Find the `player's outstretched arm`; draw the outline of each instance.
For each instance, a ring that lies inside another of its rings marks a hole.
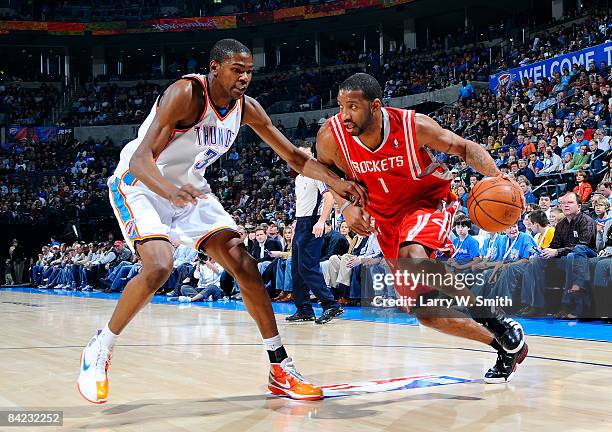
[[[345,181],[316,160],[309,157],[299,150],[273,125],[268,115],[257,101],[250,97],[246,96],[245,101],[243,124],[249,125],[259,136],[262,140],[269,144],[271,148],[293,168],[299,173],[311,178],[322,181],[344,198],[352,198],[357,202],[363,203],[367,202],[367,194],[364,188],[353,182]]]
[[[130,172],[146,186],[159,195],[169,200],[175,205],[183,206],[190,202],[196,204],[196,198],[206,196],[192,185],[184,185],[179,188],[164,178],[161,174],[155,162],[156,159],[164,149],[172,137],[175,128],[179,125],[193,124],[199,113],[203,102],[199,96],[191,81],[187,80],[179,80],[167,89],[159,103],[157,112],[144,138],[130,160]]]
[[[459,155],[468,165],[480,173],[486,176],[493,177],[501,174],[489,153],[481,146],[474,142],[461,137],[449,130],[442,128],[436,121],[425,115],[416,113],[415,122],[418,146],[428,146],[429,148],[449,154]]]

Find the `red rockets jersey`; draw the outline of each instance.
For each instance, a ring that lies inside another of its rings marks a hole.
[[[369,193],[370,203],[366,209],[376,220],[392,220],[403,217],[405,210],[423,201],[447,200],[450,192],[451,175],[444,165],[438,162],[428,149],[417,146],[415,123],[415,111],[387,107],[382,109],[384,130],[383,143],[375,150],[371,150],[360,141],[358,137],[351,136],[346,130],[339,113],[330,119],[329,126],[349,171],[351,179],[359,181],[366,186]]]

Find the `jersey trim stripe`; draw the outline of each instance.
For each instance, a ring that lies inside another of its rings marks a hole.
[[[331,127],[332,133],[336,136],[336,140],[339,147],[342,153],[348,168],[352,175],[353,179],[357,179],[357,175],[351,163],[351,160],[344,134],[344,130],[337,115],[331,118]]]
[[[418,176],[416,174],[414,165],[412,159],[411,153],[409,148],[411,144],[408,138],[408,122],[407,120],[408,112],[404,110],[402,117],[404,129],[404,139],[406,147],[407,159],[413,181],[418,179]]]
[[[408,114],[407,123],[408,130],[410,137],[410,144],[409,148],[415,165],[418,178],[420,178],[422,174],[422,168],[420,167],[419,160],[417,156],[416,151],[417,143],[415,137],[415,123],[414,119],[415,115],[415,111],[410,110]]]
[[[431,214],[427,214],[423,215],[419,215],[417,219],[417,223],[413,228],[408,234],[406,241],[411,241],[424,229],[428,222],[431,216]]]
[[[144,240],[157,239],[170,241],[170,239],[168,235],[162,234],[154,234],[152,235],[148,235],[132,239],[133,243],[142,241]]]
[[[207,233],[203,236],[195,243],[194,248],[194,249],[199,250],[200,247],[204,245],[204,243],[218,233],[228,230],[233,231],[237,234],[239,235],[239,233],[232,227],[227,226],[223,226],[212,230]]]
[[[113,206],[119,215],[125,229],[127,233],[129,228],[126,226],[127,222],[131,220],[133,222],[134,232],[136,236],[140,236],[136,223],[134,221],[134,214],[127,201],[127,198],[121,189],[121,178],[115,178],[115,181],[110,184],[109,189],[111,193]],[[128,237],[133,237],[128,233]]]
[[[183,133],[187,130],[183,131],[181,131],[174,129],[164,146],[159,153],[154,159],[155,162],[158,162],[157,161],[163,152],[165,150],[166,150],[175,137],[177,133]]]
[[[128,170],[126,170],[121,176],[121,181],[123,181],[126,185],[130,186],[134,186],[139,180]]]
[[[222,121],[226,119],[238,106],[242,107],[242,98],[235,100],[231,108],[223,115],[218,112],[216,107],[210,95],[208,88],[209,81],[206,76],[204,78],[206,82],[205,89],[207,98],[207,102],[211,107],[213,112],[214,112],[218,119]]]
[[[193,125],[187,128],[175,128],[172,130],[180,132],[185,132],[189,130],[196,125],[202,121],[207,111],[208,105],[208,99],[206,91],[206,86],[202,80],[198,76],[194,74],[189,74],[181,77],[181,79],[194,79],[198,81],[202,87],[202,93],[204,97],[204,106],[203,111]],[[157,99],[154,105],[156,113],[158,112],[159,108],[159,103],[161,99],[162,93]]]

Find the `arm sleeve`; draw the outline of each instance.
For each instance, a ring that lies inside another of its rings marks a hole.
[[[321,194],[325,194],[324,193],[329,191],[329,189],[326,184],[322,182],[317,180],[316,183],[318,189]]]

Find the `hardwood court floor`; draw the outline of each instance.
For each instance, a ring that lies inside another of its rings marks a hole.
[[[340,319],[324,326],[284,324],[284,315],[277,315],[284,341],[301,372],[312,381],[323,385],[354,384],[330,388],[330,394],[349,394],[315,402],[297,402],[266,395],[267,361],[257,330],[246,312],[193,306],[184,308],[166,304],[153,304],[144,309],[123,334],[116,347],[110,373],[110,401],[104,405],[92,405],[81,398],[76,389],[80,352],[95,330],[109,318],[116,301],[94,297],[62,296],[0,290],[0,409],[44,409],[64,411],[64,427],[31,430],[152,431],[340,431],[610,431],[612,419],[612,343],[535,336],[529,337],[530,355],[509,385],[486,385],[481,382],[484,371],[494,363],[495,355],[476,343],[466,342],[416,326]]]

